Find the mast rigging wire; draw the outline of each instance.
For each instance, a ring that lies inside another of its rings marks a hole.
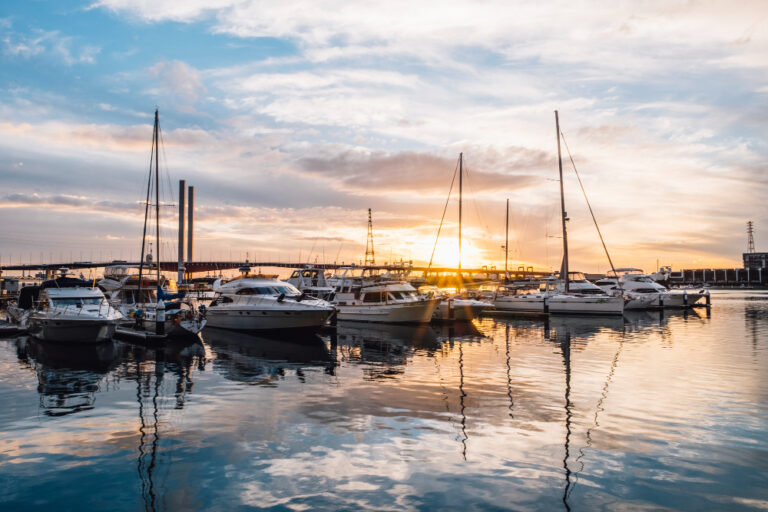
[[[457,162],[454,173],[449,190],[449,193],[445,204],[444,209],[441,220],[438,230],[435,242],[431,256],[429,261],[428,270],[431,269],[432,264],[437,245],[444,220],[447,210],[455,180],[458,169],[458,160]]]
[[[611,258],[597,222],[587,195],[574,161],[574,160],[571,154],[563,132],[561,130],[560,134],[567,152],[574,171],[586,202],[591,216],[609,263],[614,276],[616,276],[615,269]]]

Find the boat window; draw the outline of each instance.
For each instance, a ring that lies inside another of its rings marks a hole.
[[[277,294],[294,295],[299,295],[301,292],[296,288],[291,285],[286,284],[286,285],[277,286],[273,287],[273,288]]]
[[[85,298],[61,298],[51,299],[51,305],[56,306],[85,305],[95,304],[97,305],[101,303],[103,299],[96,297],[87,297]]]
[[[375,303],[382,302],[382,296],[381,292],[368,292],[364,294],[363,302],[371,303]]]
[[[298,270],[294,270],[290,277],[292,278],[296,278],[300,276],[300,271]]]
[[[307,270],[306,270],[302,272],[302,276],[305,277],[311,277],[311,271]]]
[[[258,294],[259,292],[253,288],[245,288],[238,290],[235,295],[251,295]]]

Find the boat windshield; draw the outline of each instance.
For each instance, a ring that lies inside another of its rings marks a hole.
[[[292,285],[284,284],[286,285],[268,286],[258,286],[240,289],[235,293],[238,295],[278,295],[282,294],[287,295],[299,295],[301,292]]]
[[[572,282],[584,282],[587,280],[586,279],[585,275],[581,272],[569,272],[569,280]]]
[[[56,306],[58,307],[75,305],[73,306],[89,305],[93,304],[97,305],[101,303],[103,299],[99,297],[86,297],[84,298],[78,297],[76,298],[61,298],[51,299],[50,302],[51,306]]]
[[[417,293],[413,291],[389,291],[390,297],[394,300],[403,300],[412,299],[417,297]]]

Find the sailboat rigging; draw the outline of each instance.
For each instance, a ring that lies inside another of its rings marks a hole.
[[[102,280],[99,285],[111,291],[111,299],[118,303],[121,311],[137,329],[154,332],[159,335],[171,337],[196,337],[205,325],[206,320],[189,300],[184,300],[184,293],[170,294],[163,290],[165,277],[161,275],[160,240],[160,169],[159,164],[160,136],[159,111],[155,109],[150,164],[148,175],[140,258],[138,275],[111,276]],[[155,255],[151,254],[152,242],[148,242],[148,230],[152,206],[154,206],[155,244]],[[150,243],[150,253],[146,253],[146,244]],[[154,187],[154,205],[151,200]],[[155,276],[151,277],[154,264]]]
[[[563,257],[560,278],[562,285],[561,293],[555,293],[547,298],[549,312],[554,313],[587,314],[623,314],[624,306],[624,297],[608,295],[602,290],[588,282],[582,273],[575,274],[572,281],[569,269],[569,256],[567,232],[567,226],[568,218],[565,206],[563,173],[561,147],[561,132],[559,122],[559,114],[556,109],[555,116],[560,196],[561,216],[563,248]],[[572,284],[578,285],[578,289],[572,290]]]

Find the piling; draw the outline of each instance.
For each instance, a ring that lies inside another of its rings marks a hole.
[[[187,246],[187,262],[193,262],[194,233],[194,186],[188,186],[188,223]]]
[[[179,217],[178,240],[178,277],[177,282],[182,283],[184,276],[184,240],[185,218],[185,202],[186,184],[185,180],[179,180]]]

